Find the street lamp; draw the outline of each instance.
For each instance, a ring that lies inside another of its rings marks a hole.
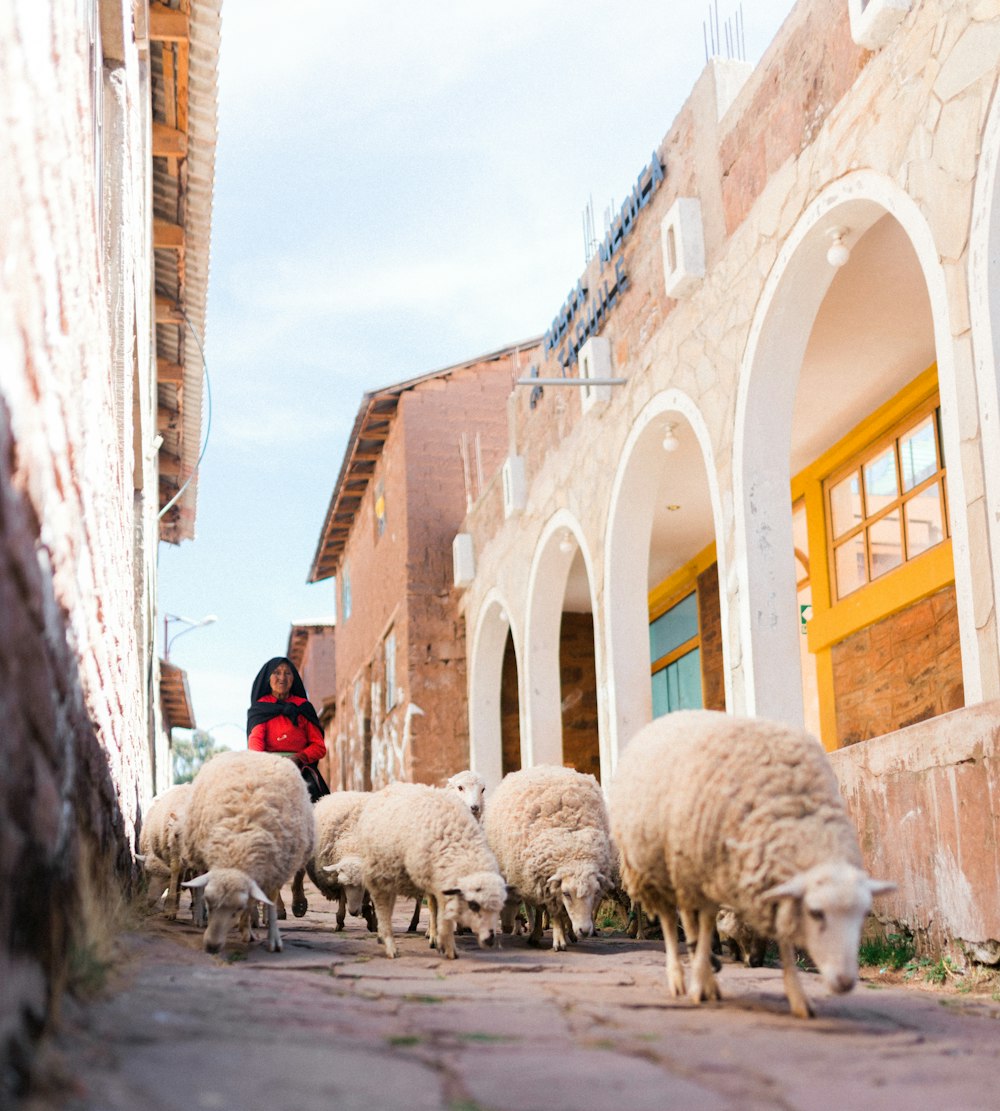
[[[218,620],[217,616],[213,614],[207,615],[200,619],[195,620],[172,614],[164,614],[164,661],[169,663],[169,655],[170,645],[179,637],[195,629],[211,624]],[[169,634],[169,628],[172,623],[180,623],[189,626],[171,636]]]

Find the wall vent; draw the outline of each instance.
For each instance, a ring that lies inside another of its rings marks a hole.
[[[507,457],[502,468],[502,476],[504,511],[505,519],[522,511],[526,504],[526,476],[523,456],[512,455]]]
[[[878,50],[887,43],[899,24],[912,6],[912,0],[848,0],[851,34],[855,43],[869,50]]]
[[[697,198],[677,198],[664,218],[661,227],[661,240],[666,292],[669,297],[680,298],[689,293],[705,275],[705,255],[700,203]]]
[[[471,533],[461,532],[454,537],[452,549],[454,586],[458,588],[465,588],[471,585],[475,576],[475,557],[473,539]]]
[[[610,342],[605,336],[591,336],[580,349],[578,356],[580,379],[606,379],[611,377],[611,365]],[[582,395],[582,410],[585,414],[596,405],[607,403],[611,398],[611,386],[607,384],[590,386],[586,385],[581,387]]]

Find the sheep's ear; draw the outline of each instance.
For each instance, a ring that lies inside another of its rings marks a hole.
[[[147,858],[147,854],[141,854],[137,853],[135,856],[135,860],[141,864],[145,864]]]
[[[270,906],[274,905],[272,900],[270,900],[255,881],[251,879],[249,890],[250,895],[256,900]]]
[[[188,888],[203,888],[207,885],[209,877],[209,873],[205,873],[189,881],[185,881],[182,885]]]
[[[897,890],[897,885],[891,881],[886,881],[876,880],[869,878],[867,882],[869,891],[872,896],[876,896],[893,892]]]
[[[324,866],[323,871],[330,873],[335,873],[339,871],[343,864],[343,861],[339,861],[335,863],[330,865]]]
[[[454,896],[456,895],[461,896],[462,892],[460,888],[452,888],[448,889],[442,890],[442,894],[446,896]]]
[[[800,874],[783,883],[776,886],[763,893],[762,898],[769,901],[776,901],[788,897],[801,900],[805,893],[806,885],[804,876]]]

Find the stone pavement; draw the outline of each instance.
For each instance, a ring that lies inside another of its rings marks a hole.
[[[815,975],[803,976],[819,1017],[807,1022],[789,1016],[778,969],[747,969],[727,961],[720,975],[724,1002],[696,1007],[666,996],[662,944],[612,936],[586,940],[562,954],[528,948],[523,938],[505,938],[502,950],[479,950],[472,937],[459,937],[460,960],[440,960],[421,935],[404,934],[413,903],[401,900],[395,917],[402,955],[390,962],[360,920],[349,919],[344,933],[335,933],[332,906],[309,887],[310,911],[304,919],[282,922],[283,954],[231,941],[221,959],[200,951],[200,934],[188,924],[155,918],[124,939],[125,955],[104,998],[73,1010],[46,1057],[51,1083],[23,1104],[25,1111],[382,1111],[386,1109],[465,1111],[607,1111],[753,1111],[757,1109],[963,1111],[1000,1108],[1000,1005],[988,1000],[861,984],[849,996],[829,996]]]

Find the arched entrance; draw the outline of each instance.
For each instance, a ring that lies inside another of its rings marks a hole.
[[[489,790],[496,786],[505,773],[521,765],[521,746],[519,670],[515,641],[508,608],[497,594],[493,593],[488,598],[481,611],[472,651],[469,713],[471,769],[483,777]]]

